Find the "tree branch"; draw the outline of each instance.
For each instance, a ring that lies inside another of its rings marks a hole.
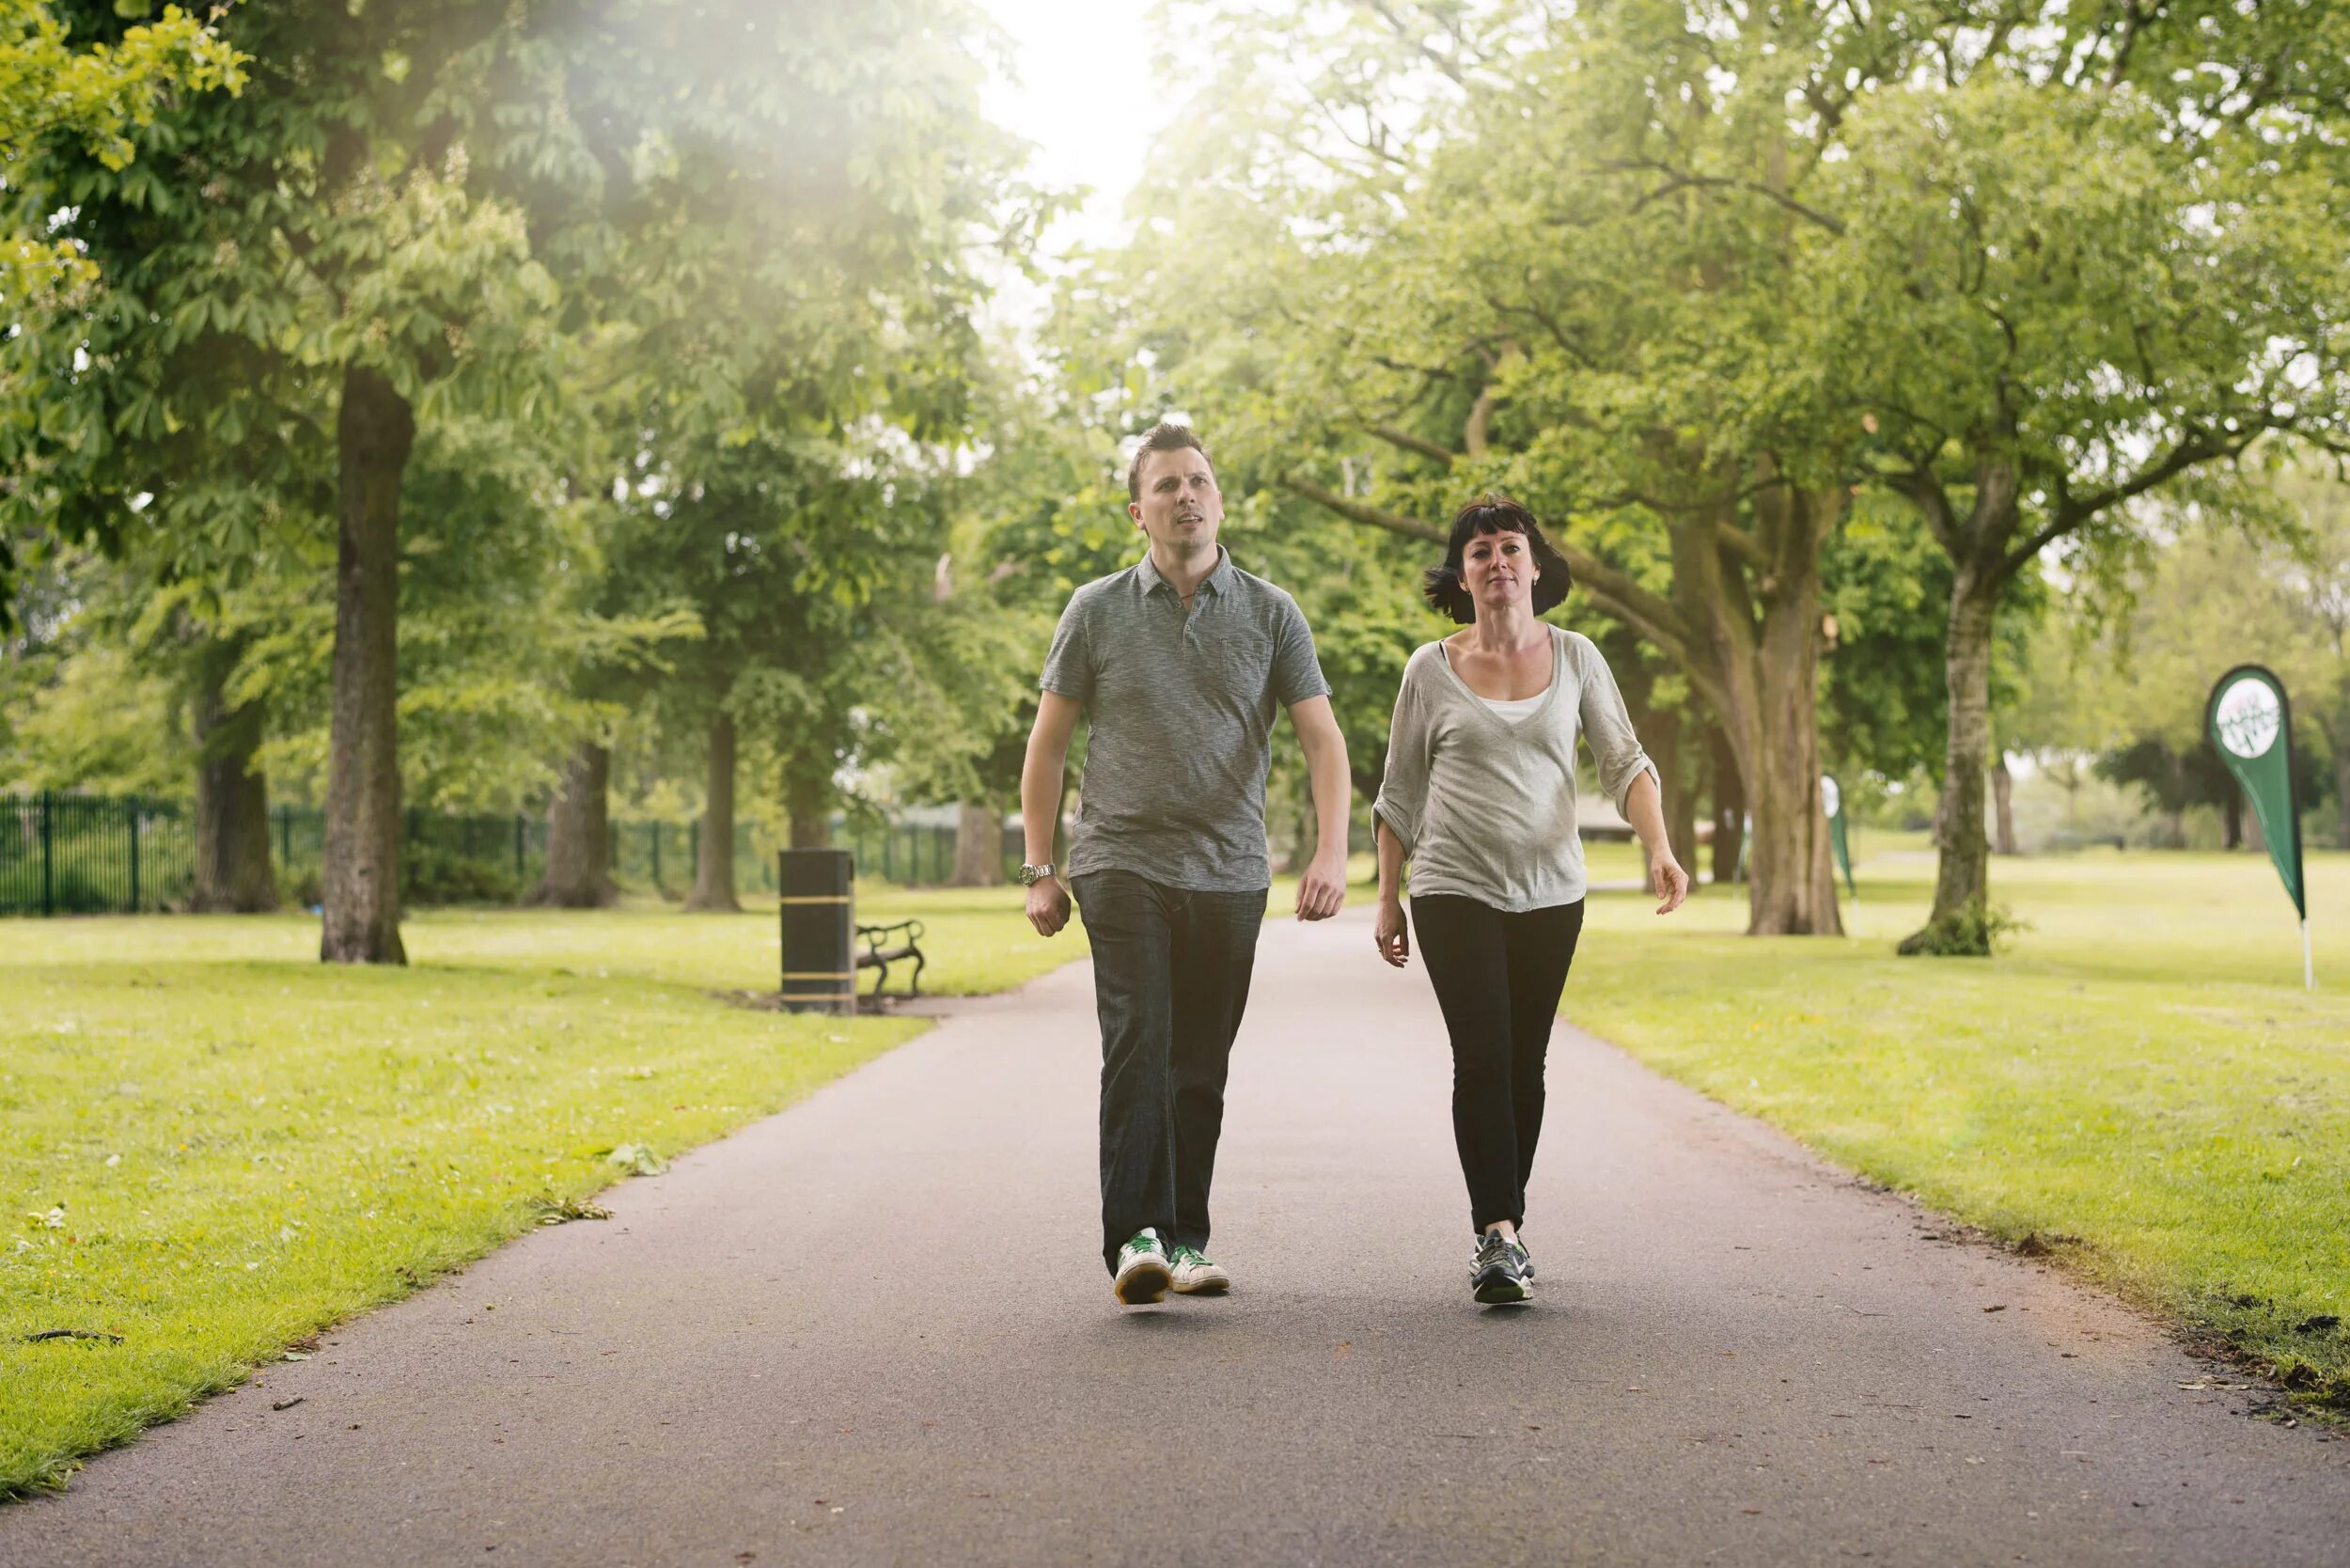
[[[1449,532],[1432,524],[1341,495],[1308,479],[1286,474],[1277,481],[1285,488],[1358,525],[1379,528],[1410,539],[1441,544],[1449,541]]]
[[[1390,445],[1429,458],[1449,468],[1460,455],[1438,443],[1377,421],[1363,420],[1360,427],[1367,432]]]
[[[1954,509],[1943,484],[1922,464],[1906,472],[1886,477],[1888,487],[1911,501],[1919,509],[1937,543],[1955,560],[1965,552]]]
[[[1498,398],[1490,379],[1480,389],[1465,424],[1464,440],[1467,455],[1474,459],[1483,459],[1489,450],[1488,434],[1491,417]]]
[[[1579,585],[1589,602],[1599,610],[1621,620],[1648,638],[1680,667],[1692,685],[1716,713],[1727,712],[1726,688],[1711,672],[1700,665],[1686,638],[1673,630],[1659,625],[1608,593],[1586,582]]]
[[[1687,626],[1668,601],[1642,588],[1629,576],[1605,564],[1569,541],[1551,540],[1578,582],[1596,596],[1604,596],[1622,608],[1627,620],[1637,619],[1650,634],[1685,645],[1690,641]],[[1278,481],[1284,488],[1352,522],[1418,541],[1440,544],[1449,542],[1449,532],[1435,525],[1345,496],[1295,474],[1285,474]]]
[[[1760,541],[1734,525],[1716,521],[1712,527],[1716,542],[1755,572],[1762,572],[1769,564],[1767,554]]]
[[[1465,89],[1469,85],[1465,75],[1454,62],[1449,60],[1410,31],[1385,0],[1372,0],[1370,8],[1387,23],[1398,38],[1410,44],[1449,80]]]
[[[1799,202],[1792,196],[1759,182],[1726,177],[1708,177],[1679,170],[1653,160],[1603,160],[1597,166],[1620,172],[1652,172],[1666,176],[1666,183],[1643,194],[1632,206],[1635,212],[1673,191],[1684,188],[1741,190],[1765,198],[1841,237],[1846,233],[1846,226],[1840,220]]]
[[[2060,476],[2056,485],[2058,499],[2049,521],[2011,551],[2000,563],[2003,575],[2018,572],[2048,545],[2075,531],[2103,510],[2143,494],[2201,463],[2239,456],[2254,440],[2273,428],[2271,420],[2255,421],[2233,439],[2218,439],[2199,431],[2185,438],[2165,456],[2128,479],[2076,498]]]
[[[2199,431],[2183,438],[2168,454],[2126,480],[2076,498],[2060,485],[2059,504],[2050,526],[2057,531],[2048,535],[2051,541],[2114,505],[2134,498],[2156,487],[2188,468],[2211,459],[2236,455],[2268,427],[2263,422],[2233,442],[2216,440]]]

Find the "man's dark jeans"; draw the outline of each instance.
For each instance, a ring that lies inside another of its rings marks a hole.
[[[1106,869],[1076,876],[1072,886],[1090,943],[1103,1047],[1100,1152],[1105,1264],[1114,1270],[1120,1247],[1144,1228],[1155,1228],[1165,1243],[1204,1249],[1209,1237],[1209,1195],[1220,1130],[1230,1046],[1243,1017],[1267,893],[1263,888],[1246,893],[1204,892],[1168,886],[1128,872]]]

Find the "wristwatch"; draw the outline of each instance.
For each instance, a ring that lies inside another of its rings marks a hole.
[[[1022,864],[1016,876],[1022,886],[1028,886],[1053,876],[1055,872],[1055,865],[1049,861],[1039,865]]]

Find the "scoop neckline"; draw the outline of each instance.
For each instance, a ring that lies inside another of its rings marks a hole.
[[[1451,663],[1445,639],[1437,639],[1434,645],[1446,675],[1491,722],[1501,726],[1508,722],[1486,705],[1490,701],[1527,701],[1534,698],[1502,699],[1486,699],[1467,683]],[[1557,626],[1546,626],[1550,635],[1553,663],[1550,682],[1534,697],[1543,700],[1538,707],[1528,712],[1528,718],[1547,708],[1562,683],[1562,653],[1563,636]]]

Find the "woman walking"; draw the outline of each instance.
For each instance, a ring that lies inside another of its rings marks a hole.
[[[1384,784],[1375,805],[1379,886],[1375,943],[1386,964],[1404,967],[1411,946],[1400,889],[1405,860],[1412,862],[1411,919],[1448,1027],[1454,1059],[1453,1122],[1477,1241],[1470,1283],[1480,1304],[1529,1301],[1535,1270],[1519,1233],[1544,1102],[1543,1073],[1547,1042],[1582,925],[1586,879],[1576,819],[1575,743],[1579,732],[1590,743],[1601,785],[1646,844],[1652,883],[1667,915],[1685,899],[1689,881],[1667,840],[1657,773],[1638,744],[1613,677],[1592,641],[1538,619],[1566,597],[1570,572],[1528,510],[1492,494],[1469,503],[1454,519],[1445,563],[1426,572],[1425,596],[1465,630],[1418,649],[1407,663],[1395,712]]]

